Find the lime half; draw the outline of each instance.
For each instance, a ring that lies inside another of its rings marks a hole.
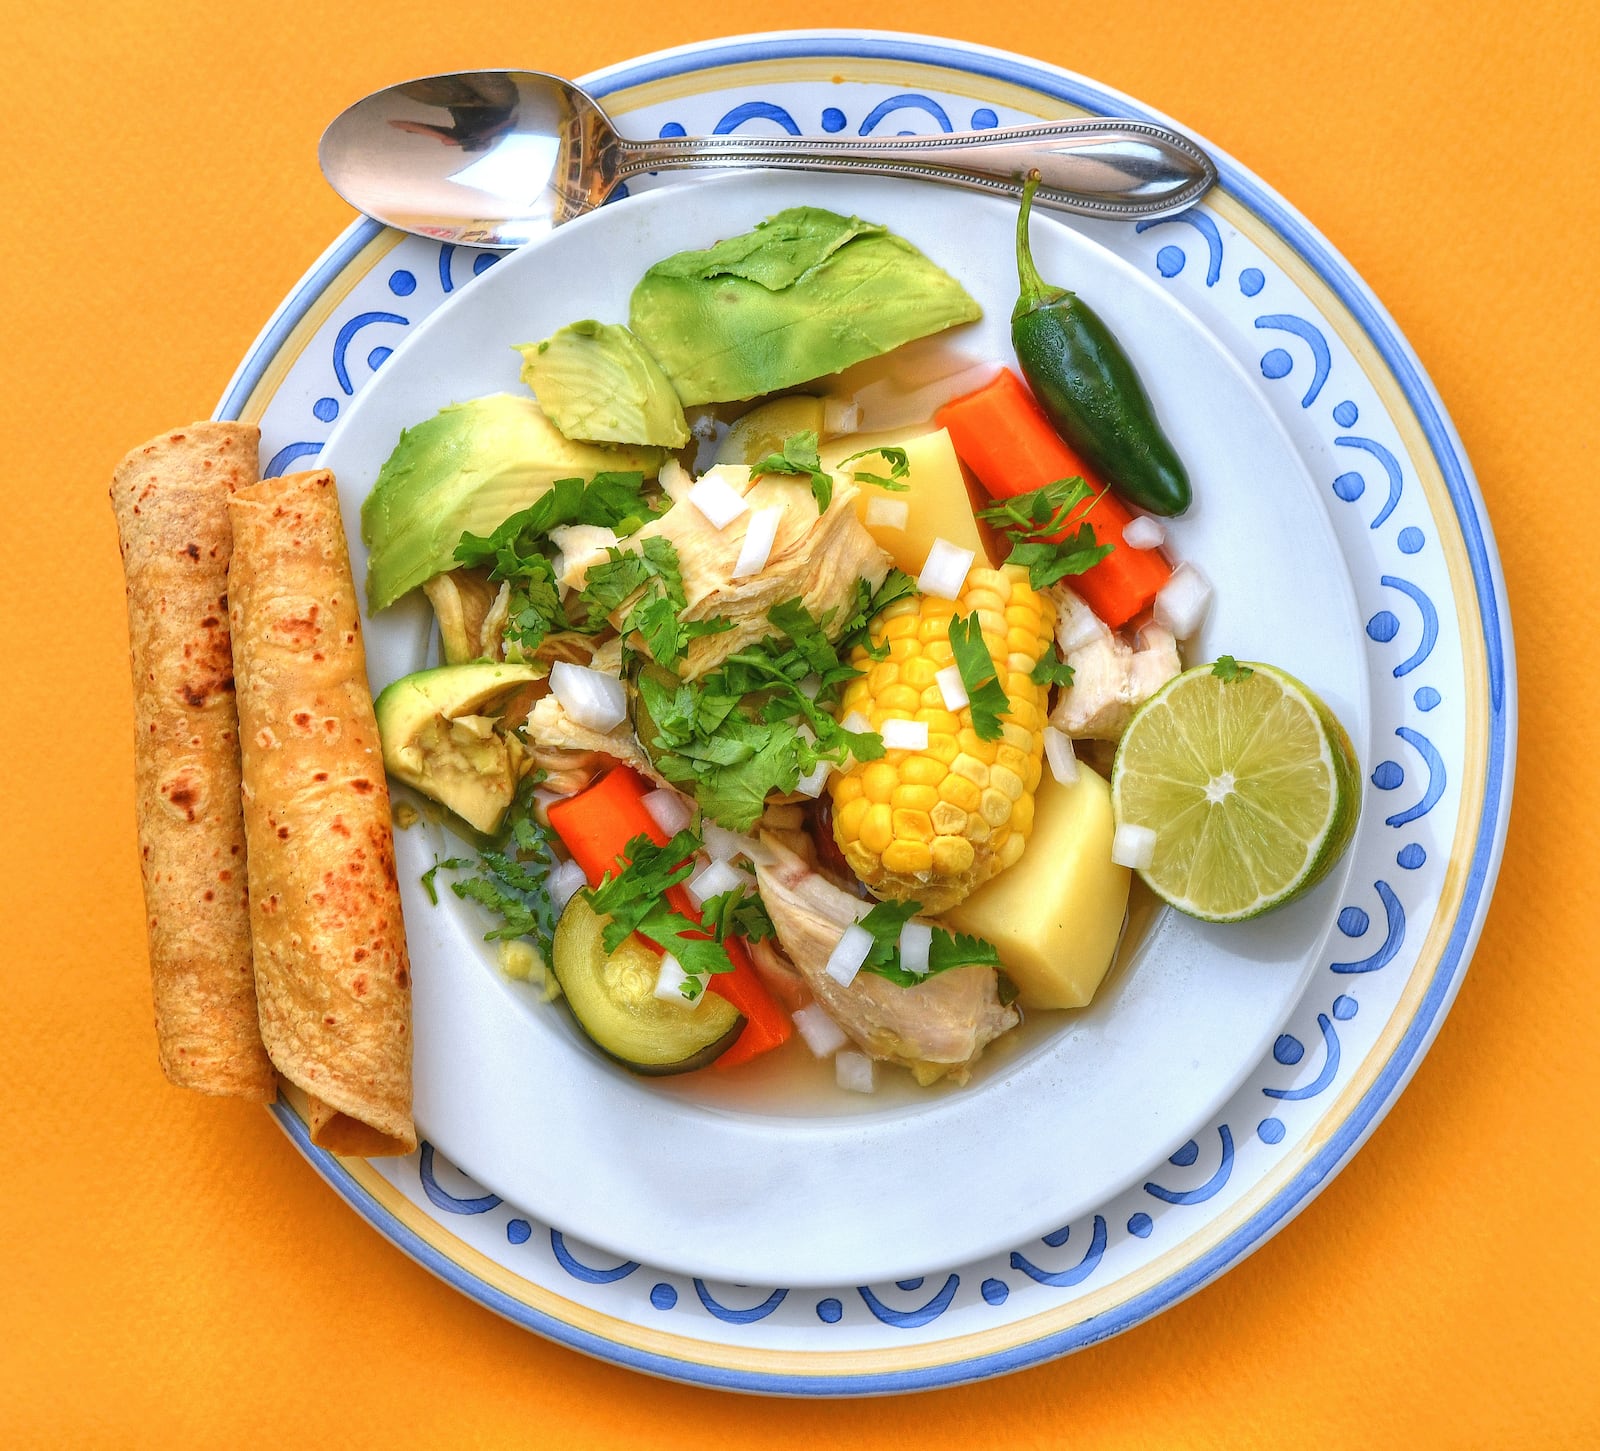
[[[1146,828],[1155,834],[1153,858],[1139,873],[1154,892],[1179,910],[1210,922],[1230,922],[1254,917],[1301,896],[1325,875],[1346,849],[1354,833],[1360,802],[1359,767],[1349,736],[1328,707],[1297,679],[1270,666],[1253,662],[1224,678],[1207,665],[1190,669],[1173,679],[1136,711],[1118,747],[1111,779],[1116,822]]]

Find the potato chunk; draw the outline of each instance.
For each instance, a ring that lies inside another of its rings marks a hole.
[[[1092,999],[1112,962],[1126,912],[1131,872],[1110,860],[1114,827],[1109,786],[1103,778],[1081,763],[1076,782],[1063,786],[1047,770],[1037,792],[1034,832],[1022,857],[941,917],[948,927],[993,941],[1025,1007],[1047,1009],[1082,1007]]]

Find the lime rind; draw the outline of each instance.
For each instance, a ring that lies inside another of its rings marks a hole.
[[[1297,679],[1269,665],[1251,664],[1252,674],[1231,680],[1219,679],[1208,665],[1193,668],[1172,679],[1136,712],[1119,745],[1111,779],[1117,822],[1145,826],[1156,832],[1155,858],[1139,874],[1159,897],[1185,913],[1213,923],[1248,920],[1302,896],[1327,874],[1353,839],[1360,803],[1359,765],[1347,731],[1323,702]]]

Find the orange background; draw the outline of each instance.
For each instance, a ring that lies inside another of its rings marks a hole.
[[[740,11],[681,3],[547,6],[177,0],[50,4],[7,6],[4,224],[0,224],[0,570],[5,957],[0,983],[0,1097],[10,1145],[0,1189],[0,1443],[9,1446],[666,1446],[1169,1447],[1563,1447],[1600,1444],[1600,1277],[1595,1246],[1597,1021],[1597,606],[1593,569],[1600,190],[1594,179],[1600,6],[1527,0],[1482,13],[1452,0],[1079,5],[813,1]],[[155,1066],[133,835],[124,619],[106,481],[124,449],[207,412],[270,310],[350,215],[316,173],[315,140],[332,113],[371,88],[427,70],[522,63],[572,75],[641,51],[738,29],[861,22],[1007,46],[1079,70],[1164,110],[1249,165],[1321,227],[1383,298],[1431,371],[1477,468],[1505,561],[1521,659],[1521,768],[1501,887],[1459,1002],[1412,1086],[1354,1163],[1284,1233],[1219,1282],[1150,1324],[1073,1358],[997,1382],[902,1401],[779,1405],[657,1383],[542,1342],[448,1290],[372,1232],[311,1172],[263,1111],[168,1089]]]

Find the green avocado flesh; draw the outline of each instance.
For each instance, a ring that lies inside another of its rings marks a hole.
[[[450,809],[477,830],[490,835],[498,828],[515,795],[522,749],[520,742],[494,728],[512,696],[545,674],[542,668],[507,663],[477,662],[433,668],[405,676],[386,687],[373,702],[387,773]]]
[[[519,347],[524,359],[522,379],[532,389],[545,413],[568,439],[679,448],[688,443],[689,432],[681,405],[669,381],[639,341],[624,327],[585,319],[562,328],[543,342]]]
[[[368,547],[367,590],[369,609],[375,613],[436,574],[452,568],[456,548],[464,531],[487,535],[512,514],[530,506],[558,479],[591,476],[602,471],[642,472],[648,477],[658,472],[664,453],[658,448],[605,446],[569,441],[532,399],[501,393],[456,404],[404,432],[362,507],[362,538]]]
[[[665,372],[683,405],[742,400],[802,384],[954,325],[977,320],[982,311],[966,289],[912,246],[880,225],[810,207],[798,207],[776,214],[751,231],[704,250],[680,253],[652,266],[632,292],[630,330]]]

